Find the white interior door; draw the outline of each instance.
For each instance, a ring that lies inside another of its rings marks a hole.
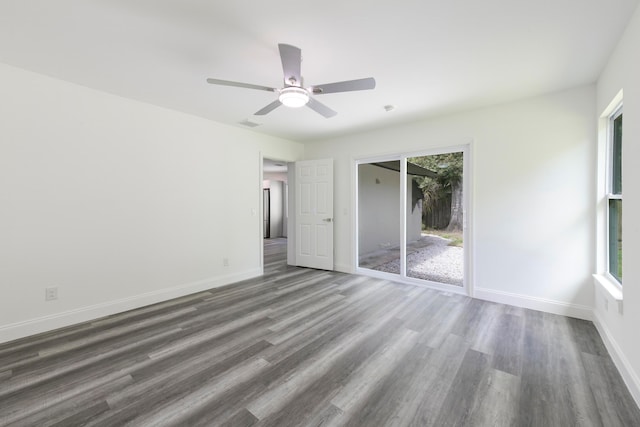
[[[296,225],[296,265],[306,267],[328,270],[333,270],[334,266],[333,261],[333,159],[324,159],[295,162],[295,193]]]

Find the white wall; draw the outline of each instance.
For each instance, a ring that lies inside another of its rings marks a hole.
[[[640,169],[637,165],[640,153],[640,8],[637,8],[622,38],[613,53],[598,81],[597,88],[597,114],[602,113],[607,106],[621,89],[624,93],[623,102],[623,193],[624,200],[623,220],[623,290],[622,313],[618,311],[617,303],[605,292],[596,287],[595,322],[609,346],[609,350],[628,384],[636,400],[640,405],[640,342],[638,338],[640,323],[640,265],[637,261],[640,257]],[[598,266],[596,270],[602,270],[603,266]]]
[[[391,247],[398,247],[400,243],[400,173],[392,170],[369,164],[359,164],[358,178],[359,218],[358,222],[359,232],[359,250],[361,256],[366,254]],[[421,213],[420,204],[412,213],[411,191],[412,191],[410,175],[407,180],[407,242],[413,242],[421,236]]]
[[[260,155],[296,161],[302,155],[303,146],[96,91],[0,64],[0,341],[158,301],[259,274],[261,247],[259,204],[261,190]],[[45,287],[58,286],[59,300],[45,303]],[[238,165],[242,164],[245,172],[237,174]],[[229,259],[229,267],[223,267],[223,258]]]
[[[372,132],[304,144],[306,159],[331,157],[335,158],[335,178],[337,183],[335,191],[335,248],[336,266],[350,272],[354,265],[353,241],[356,236],[351,218],[354,180],[354,159],[401,152],[416,152],[441,147],[458,146],[472,142],[471,175],[474,258],[473,282],[476,296],[489,299],[583,317],[590,317],[593,298],[591,278],[594,248],[594,214],[593,197],[595,185],[595,86],[585,86],[562,92],[431,120],[382,129]]]
[[[369,164],[362,164],[358,167],[359,229],[359,249],[361,255],[392,247],[398,247],[400,242],[400,173]]]
[[[273,238],[286,236],[286,208],[285,199],[286,183],[278,180],[265,181],[269,184],[266,188],[270,188],[270,201],[269,205],[270,209],[270,237]]]
[[[263,172],[264,180],[275,181],[282,181],[286,183],[288,179],[288,175],[287,172]]]

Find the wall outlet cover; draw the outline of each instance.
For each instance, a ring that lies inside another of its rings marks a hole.
[[[49,287],[45,288],[45,301],[50,301],[59,299],[58,298],[58,288],[56,287]]]

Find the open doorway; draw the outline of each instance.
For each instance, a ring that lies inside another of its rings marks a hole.
[[[274,159],[263,158],[263,174],[262,179],[263,207],[262,228],[263,232],[264,256],[263,265],[266,270],[280,264],[286,263],[287,249],[288,205],[288,169],[287,162]]]
[[[465,178],[466,146],[459,149],[416,155],[400,155],[393,157],[357,161],[357,270],[363,273],[382,277],[397,278],[407,282],[420,283],[469,291],[465,273],[469,249],[464,247],[468,243],[465,217],[468,183]]]

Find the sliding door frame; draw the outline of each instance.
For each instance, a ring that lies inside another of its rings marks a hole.
[[[356,273],[389,280],[437,289],[449,292],[473,296],[474,285],[473,276],[473,247],[472,182],[472,143],[467,144],[377,156],[356,158],[352,160],[353,170],[352,181],[354,185],[353,210],[354,214],[353,231],[353,268]],[[463,287],[414,278],[407,277],[406,273],[407,243],[407,159],[413,157],[427,156],[450,153],[462,151],[463,155],[463,280]],[[383,272],[359,266],[359,217],[360,213],[358,175],[360,165],[374,163],[383,161],[400,161],[400,185],[398,189],[400,193],[400,218],[398,231],[400,235],[400,274]]]

